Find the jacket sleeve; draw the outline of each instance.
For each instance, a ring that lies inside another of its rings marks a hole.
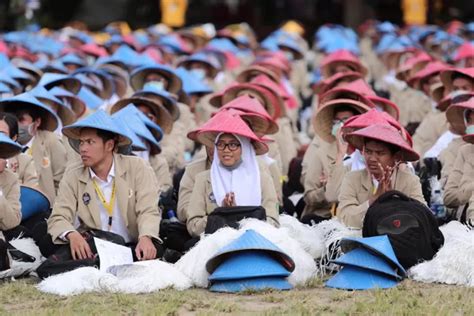
[[[207,224],[206,202],[207,196],[205,188],[207,179],[206,176],[209,172],[202,172],[196,176],[195,182],[189,202],[189,205],[187,215],[187,220],[186,224],[189,234],[194,237],[197,237],[204,232]]]
[[[409,172],[409,176],[408,185],[406,191],[407,195],[412,198],[426,205],[427,204],[424,198],[422,191],[421,183],[419,177],[410,173]]]
[[[339,198],[339,204],[337,216],[346,226],[351,227],[358,228],[362,228],[363,221],[368,208],[369,208],[369,201],[359,201],[357,197],[357,189],[353,184],[355,179],[354,175],[349,173],[342,182]]]
[[[156,191],[157,181],[152,169],[152,168],[144,162],[136,169],[135,178],[136,188],[136,201],[135,210],[137,217],[138,237],[147,236],[154,238],[159,239],[159,230],[161,218],[161,214],[158,205],[158,196]]]
[[[262,203],[262,207],[266,210],[267,222],[279,228],[279,204],[272,178],[268,172],[263,171],[260,176],[261,176]]]
[[[340,163],[334,164],[330,170],[328,177],[328,180],[326,184],[325,199],[330,203],[337,203],[340,191],[341,185],[345,175],[349,170],[348,166],[347,168],[342,162]]]
[[[455,208],[461,205],[460,201],[459,196],[460,185],[463,173],[463,167],[465,162],[462,154],[457,156],[450,173],[447,180],[444,193],[444,204],[448,207]]]
[[[34,161],[31,157],[28,156],[28,159],[25,159],[25,163],[26,163],[24,171],[24,175],[22,180],[22,184],[28,186],[33,187],[37,187],[38,185],[38,178],[37,171],[35,166]]]
[[[66,168],[67,162],[67,153],[66,149],[60,140],[54,137],[54,140],[50,141],[51,155],[51,165],[52,171],[55,190],[57,195],[59,186]]]
[[[325,188],[320,181],[320,177],[323,173],[323,165],[321,160],[319,156],[315,150],[313,159],[308,160],[307,170],[304,181],[304,200],[308,206],[309,205],[314,206],[325,201]]]
[[[154,171],[158,185],[158,194],[166,191],[172,187],[172,179],[169,170],[169,166],[165,158],[161,156],[157,155],[150,159],[150,163]]]
[[[190,203],[191,196],[193,191],[194,184],[194,180],[188,168],[186,168],[180,183],[179,188],[178,198],[177,211],[177,218],[181,221],[185,223],[188,217],[187,210]]]
[[[65,231],[75,231],[74,222],[76,217],[78,204],[77,189],[74,188],[76,184],[73,179],[75,179],[72,174],[68,172],[64,177],[59,186],[58,194],[53,207],[52,213],[47,221],[48,227],[48,232],[52,237],[53,243],[65,243],[59,238]]]
[[[21,211],[19,199],[20,197],[20,187],[16,177],[13,173],[9,178],[6,184],[2,184],[4,187],[1,192],[0,199],[0,230],[8,230],[13,228],[19,225],[21,220]]]

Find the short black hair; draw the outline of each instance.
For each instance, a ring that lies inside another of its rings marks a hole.
[[[110,140],[114,140],[114,149],[118,142],[118,135],[114,133],[100,129],[96,129],[97,135],[102,139],[104,143]]]
[[[33,121],[37,120],[38,118],[42,118],[44,112],[34,107],[30,106],[19,106],[18,111],[17,109],[14,113],[18,116],[18,114],[26,113],[30,115],[32,117]]]
[[[19,130],[18,122],[17,118],[13,114],[4,112],[0,112],[0,121],[5,121],[8,126],[9,130],[9,134],[8,136],[13,139],[14,137],[18,136]]]
[[[334,116],[339,112],[343,112],[347,111],[353,113],[351,114],[356,115],[361,114],[355,108],[349,105],[347,105],[341,104],[343,105],[339,105],[334,108]]]
[[[454,72],[451,77],[451,80],[454,81],[455,79],[459,79],[460,78],[465,79],[473,83],[474,79],[462,73],[458,72]]]
[[[369,138],[364,138],[364,147],[367,143],[372,142],[378,143],[382,144],[388,148],[391,154],[391,155],[395,155],[396,153],[400,152],[401,148],[399,146],[393,145],[393,144],[378,140]]]

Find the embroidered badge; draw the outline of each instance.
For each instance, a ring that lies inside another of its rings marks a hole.
[[[44,168],[48,168],[50,165],[50,159],[47,157],[43,157],[42,161],[41,164],[42,162],[42,167]]]
[[[87,192],[83,194],[82,198],[84,205],[86,205],[87,206],[90,202],[91,198],[89,194],[89,192],[88,194]]]
[[[216,200],[212,191],[209,195],[209,199],[211,203],[216,203]]]

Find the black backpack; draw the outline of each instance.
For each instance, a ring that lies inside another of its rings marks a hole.
[[[363,237],[367,237],[383,235],[388,235],[395,253],[400,263],[404,268],[408,269],[421,261],[432,259],[439,249],[444,243],[444,238],[438,227],[436,219],[427,206],[420,202],[407,196],[401,192],[393,190],[385,193],[378,198],[369,208],[366,214],[363,225]]]
[[[213,212],[208,215],[207,222],[205,230],[205,234],[211,234],[215,232],[219,229],[228,226],[228,227],[237,228],[239,227],[239,221],[245,218],[255,218],[264,221],[266,220],[266,214],[265,209],[261,206],[236,206],[232,207],[217,207]]]

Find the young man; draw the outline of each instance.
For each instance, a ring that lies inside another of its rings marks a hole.
[[[121,133],[119,129],[105,112],[99,111],[87,118],[63,129],[63,133],[67,136],[81,157],[81,163],[71,168],[67,171],[59,189],[58,196],[51,215],[48,221],[48,232],[51,236],[54,243],[59,244],[69,243],[71,255],[74,260],[91,258],[93,254],[89,245],[80,233],[93,229],[112,232],[121,236],[126,244],[134,248],[134,254],[138,260],[148,260],[157,258],[160,247],[158,241],[159,226],[161,217],[158,202],[157,181],[152,169],[144,160],[137,157],[125,156],[116,153],[116,149],[120,146],[130,145],[130,140]]]
[[[386,192],[393,190],[399,191],[416,200],[425,203],[422,192],[419,178],[408,171],[398,167],[401,162],[412,161],[417,161],[420,157],[405,140],[397,129],[387,123],[383,125],[376,124],[359,130],[346,136],[348,143],[360,150],[363,154],[366,165],[365,169],[347,173],[341,185],[339,197],[338,216],[347,227],[362,228],[365,215],[370,205],[379,197]]]

